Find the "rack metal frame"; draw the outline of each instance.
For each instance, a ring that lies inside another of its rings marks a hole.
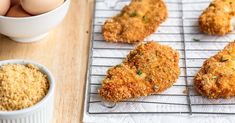
[[[209,112],[201,111],[203,112],[193,111],[193,106],[212,105],[216,106],[217,105],[235,105],[235,101],[234,103],[212,103],[210,104],[206,103],[196,104],[192,103],[191,98],[194,97],[201,96],[197,94],[192,94],[190,93],[193,88],[193,86],[189,84],[188,79],[194,77],[189,75],[187,70],[190,68],[195,68],[199,69],[201,67],[188,67],[188,63],[187,60],[194,59],[192,60],[197,60],[199,59],[204,60],[207,58],[188,58],[187,56],[187,52],[204,50],[209,52],[210,51],[218,51],[222,49],[187,49],[187,43],[192,43],[195,41],[186,41],[185,35],[197,35],[202,33],[191,33],[186,32],[184,28],[189,26],[184,26],[184,20],[185,18],[183,17],[184,11],[184,4],[191,4],[189,3],[185,3],[181,0],[181,2],[176,2],[170,1],[166,2],[170,4],[173,3],[178,4],[182,7],[180,11],[177,11],[182,13],[182,17],[178,18],[179,17],[170,17],[172,18],[181,19],[182,25],[183,26],[176,26],[182,28],[182,32],[180,33],[163,33],[159,32],[155,34],[162,35],[181,35],[183,40],[179,43],[183,43],[183,49],[177,49],[178,51],[182,51],[184,56],[179,59],[184,61],[183,62],[184,66],[181,66],[182,69],[184,69],[184,76],[180,75],[185,79],[185,84],[183,85],[175,85],[173,86],[178,86],[185,87],[185,89],[189,90],[187,94],[156,94],[159,96],[166,96],[187,97],[187,102],[185,103],[178,103],[172,102],[172,103],[153,101],[140,101],[136,100],[132,101],[124,101],[121,103],[135,103],[150,104],[148,103],[154,104],[173,105],[177,106],[181,105],[186,106],[188,107],[188,111],[182,112],[157,112],[159,111],[151,112],[153,111],[147,112],[148,111],[142,112],[131,112],[127,111],[117,112],[113,111],[107,112],[98,112],[90,111],[90,105],[96,103],[102,103],[102,100],[96,101],[94,101],[90,100],[92,95],[96,95],[99,93],[95,92],[91,92],[91,86],[99,86],[102,84],[98,83],[92,83],[91,81],[91,77],[94,76],[103,77],[106,75],[98,73],[94,74],[92,72],[92,67],[112,67],[112,65],[95,65],[93,64],[93,60],[94,58],[113,59],[122,59],[125,57],[97,57],[93,55],[95,49],[96,50],[126,50],[128,51],[133,49],[132,47],[116,48],[110,48],[104,47],[98,48],[94,47],[94,35],[96,34],[101,35],[101,33],[99,32],[95,32],[94,29],[96,25],[95,24],[95,19],[97,19],[96,14],[96,2],[104,1],[102,0],[96,0],[94,5],[93,20],[93,24],[91,39],[91,43],[89,57],[89,63],[88,65],[89,69],[87,74],[88,78],[87,82],[88,86],[87,101],[87,112],[90,114],[190,114],[188,115],[197,114],[210,114],[231,115],[235,115],[235,112]],[[200,2],[196,1],[193,3],[208,3],[208,0],[206,1],[202,1]],[[227,43],[230,41],[218,41],[215,43]],[[172,42],[174,43],[176,41],[158,41],[159,43],[168,42]],[[210,41],[204,40],[205,41],[199,43],[210,43]],[[112,11],[121,11],[118,9],[112,9]],[[95,40],[98,42],[104,42],[104,40]],[[114,105],[110,107],[107,106],[106,108],[112,108],[116,105]],[[166,26],[166,25],[162,27],[175,27],[173,26]],[[189,19],[198,19],[196,18],[186,18]],[[129,0],[121,0],[124,1],[131,1]],[[107,10],[101,10],[104,11],[109,11]],[[199,10],[194,10],[197,11],[201,11]],[[101,18],[103,17],[98,17]]]

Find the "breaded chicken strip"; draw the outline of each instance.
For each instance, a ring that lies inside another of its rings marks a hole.
[[[197,91],[201,94],[208,97],[209,98],[228,98],[234,96],[235,96],[235,42],[232,42],[224,48],[224,49],[214,56],[213,56],[205,61],[200,71],[199,71],[194,79],[194,84]]]
[[[112,102],[118,102],[126,99],[135,98],[142,96],[147,96],[152,94],[156,94],[161,92],[172,86],[176,81],[180,73],[180,69],[178,64],[179,62],[179,56],[178,52],[172,49],[171,47],[158,44],[154,42],[150,42],[148,43],[139,45],[137,48],[130,52],[126,59],[121,64],[109,69],[106,77],[103,81],[102,85],[98,92],[101,97],[106,100]]]
[[[166,20],[167,16],[167,9],[165,3],[161,0],[132,0],[130,4],[127,6],[125,6],[120,14],[106,21],[104,25],[103,26],[102,32],[105,40],[111,42],[116,42],[133,43],[142,41],[143,39],[152,33],[155,32],[156,28],[164,21]]]
[[[234,30],[235,22],[235,17],[234,19],[235,13],[235,1],[233,0],[214,0],[209,6],[202,14],[199,19],[199,26],[201,31],[205,33],[207,33],[211,35],[224,35]]]

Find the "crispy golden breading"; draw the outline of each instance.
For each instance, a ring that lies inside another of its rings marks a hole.
[[[142,41],[143,39],[152,33],[155,32],[156,28],[164,21],[166,20],[167,16],[167,9],[165,3],[161,0],[132,0],[130,4],[127,6],[125,6],[120,14],[106,21],[104,25],[102,30],[104,38],[107,41],[114,42],[118,42],[133,43]]]
[[[235,42],[232,42],[216,55],[211,57],[205,61],[202,67],[194,79],[194,84],[197,91],[201,94],[208,97],[209,98],[228,98],[232,96],[235,96]]]
[[[156,94],[161,92],[172,86],[176,81],[180,73],[180,69],[178,64],[179,62],[179,56],[178,52],[172,49],[171,47],[158,44],[154,42],[150,42],[148,43],[139,45],[137,48],[130,52],[126,59],[119,65],[109,69],[106,77],[103,81],[102,85],[98,92],[100,96],[104,99],[108,101],[114,102],[118,102],[126,99],[135,98],[142,96],[147,96],[152,94]]]
[[[235,22],[234,18],[235,14],[235,1],[233,0],[214,0],[209,6],[202,14],[199,18],[199,26],[201,31],[207,33],[211,35],[224,35],[234,30],[234,23]]]

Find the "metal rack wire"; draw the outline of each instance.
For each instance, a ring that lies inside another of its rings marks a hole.
[[[92,41],[90,55],[90,62],[88,74],[87,112],[90,114],[225,114],[223,115],[235,114],[235,98],[228,99],[210,100],[199,95],[193,90],[193,78],[195,74],[200,68],[205,59],[213,55],[225,46],[230,41],[235,37],[234,33],[231,34],[225,37],[215,37],[204,35],[198,31],[197,19],[200,13],[207,7],[211,0],[165,0],[169,10],[169,19],[159,27],[158,31],[146,39],[146,41],[153,40],[157,41],[162,44],[170,45],[180,52],[180,62],[181,74],[178,80],[174,86],[163,93],[131,100],[121,102],[117,104],[110,104],[103,102],[98,95],[97,90],[101,84],[102,81],[108,68],[121,62],[128,52],[134,48],[134,45],[112,43],[108,43],[103,40],[101,33],[101,27],[105,20],[115,15],[120,11],[122,7],[130,2],[129,0],[96,0],[94,11]],[[187,93],[182,93],[187,89]],[[163,109],[167,107],[167,111]],[[114,2],[111,4],[108,2]]]

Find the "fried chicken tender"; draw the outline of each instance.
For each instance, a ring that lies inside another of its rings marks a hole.
[[[207,33],[211,35],[224,35],[234,30],[235,24],[235,1],[233,0],[214,0],[209,6],[202,14],[199,18],[199,27],[202,32]]]
[[[132,0],[130,4],[129,5],[124,7],[120,14],[106,21],[104,25],[103,26],[102,32],[105,40],[111,42],[136,43],[141,41],[146,37],[153,33],[156,29],[162,22],[166,20],[167,16],[167,9],[165,3],[161,0]]]
[[[98,92],[101,97],[106,100],[112,102],[118,102],[127,99],[133,98],[137,98],[141,96],[147,96],[152,94],[156,94],[161,92],[172,86],[176,81],[179,76],[180,72],[179,63],[179,56],[178,52],[174,50],[170,47],[153,42],[148,43],[142,44],[136,47],[137,48],[130,52],[126,59],[120,64],[112,68],[107,71],[107,75],[102,84]]]
[[[211,57],[205,61],[202,67],[195,77],[194,80],[194,84],[197,91],[201,94],[208,97],[209,98],[215,98],[213,99],[220,98],[229,98],[233,96],[235,96],[235,42],[231,42],[231,43],[224,48],[224,49],[214,56]]]

